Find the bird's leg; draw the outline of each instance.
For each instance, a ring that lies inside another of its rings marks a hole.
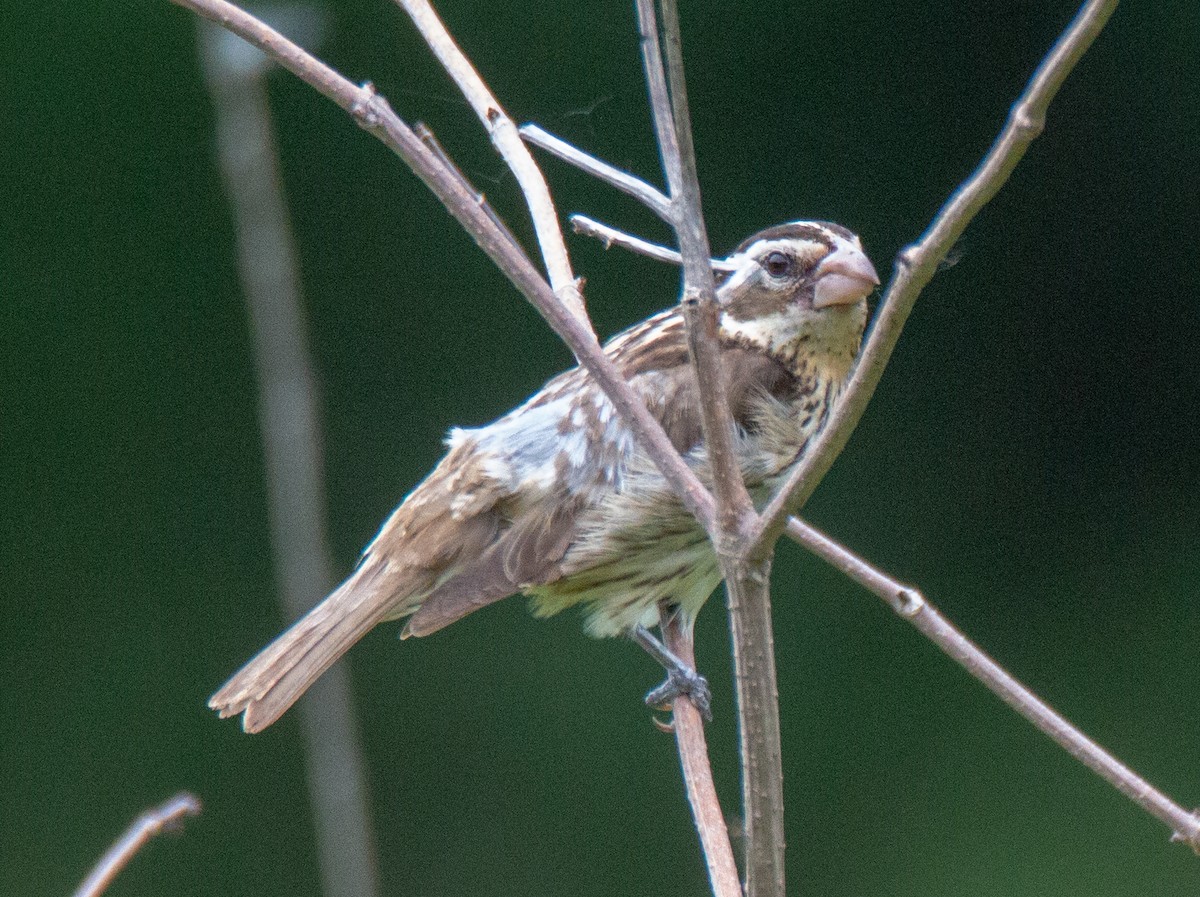
[[[631,630],[630,637],[667,670],[667,680],[646,694],[645,703],[649,706],[668,710],[671,703],[677,696],[686,695],[705,720],[711,722],[711,693],[706,679],[673,652],[644,626],[638,625]]]

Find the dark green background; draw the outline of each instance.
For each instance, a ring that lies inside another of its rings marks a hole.
[[[295,716],[254,739],[204,709],[206,695],[283,626],[273,587],[251,351],[190,16],[164,3],[57,3],[6,9],[0,211],[0,895],[65,894],[137,811],[186,786],[208,807],[181,838],[155,842],[113,886],[112,895],[317,894],[317,873]],[[959,262],[927,288],[863,425],[806,512],[813,521],[925,592],[1003,663],[1184,805],[1200,803],[1200,505],[1198,217],[1200,6],[1181,2],[1127,4],[1061,92],[1043,137],[962,242]],[[1080,768],[871,598],[792,546],[781,548],[775,587],[792,892],[817,895],[1194,895],[1200,863],[1153,821]],[[513,600],[431,639],[400,644],[386,625],[351,652],[386,895],[703,894],[706,886],[671,741],[652,729],[639,697],[659,673],[632,645],[586,639],[573,615],[537,623]],[[882,273],[983,154],[1031,70],[1073,11],[1070,3],[727,4],[683,3],[697,145],[711,235],[717,251],[780,219],[823,216],[856,229]],[[329,103],[284,74],[271,86],[323,400],[331,529],[340,572],[436,458],[447,426],[489,421],[569,362],[566,351],[401,165]],[[656,172],[629,3],[444,3],[447,19],[507,107],[646,177]],[[322,55],[354,80],[372,78],[406,118],[426,120],[524,235],[515,187],[394,5],[360,0],[336,4]],[[674,300],[673,271],[577,240],[572,243],[599,329],[608,334]],[[699,661],[714,683],[713,759],[727,809],[738,805],[725,615],[716,600],[699,622]],[[630,201],[547,162],[559,203],[661,239],[664,229]]]

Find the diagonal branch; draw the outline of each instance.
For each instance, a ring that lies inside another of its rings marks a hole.
[[[1064,81],[1104,27],[1119,0],[1088,0],[1038,67],[1025,90],[1011,110],[1006,125],[978,168],[945,204],[920,240],[900,253],[893,278],[875,320],[866,345],[827,426],[763,512],[750,552],[762,552],[779,537],[789,515],[803,506],[845,446],[877,386],[915,301],[973,218],[988,203],[1006,181],[1032,141],[1042,132],[1049,104]]]
[[[165,832],[181,829],[185,817],[198,815],[201,811],[201,805],[197,798],[186,792],[181,792],[159,806],[143,812],[101,858],[75,892],[73,897],[99,897],[139,851],[153,838]]]
[[[466,56],[457,45],[428,0],[395,0],[411,18],[427,44],[459,88],[486,129],[494,145],[516,178],[526,199],[553,291],[583,325],[591,329],[580,289],[572,270],[559,220],[545,179],[519,135],[516,127]]]
[[[524,124],[519,130],[524,140],[637,199],[661,219],[669,224],[674,221],[671,200],[660,191],[644,181],[614,166],[586,153],[538,126],[533,124]]]
[[[476,189],[446,151],[430,127],[423,122],[419,121],[413,125],[413,131],[438,159],[442,165],[458,179],[463,187],[494,223],[507,237],[519,254],[524,254],[524,249],[503,220],[490,204],[484,194]]]
[[[583,235],[592,237],[603,242],[606,249],[615,245],[635,253],[660,261],[676,265],[682,265],[682,258],[678,251],[643,240],[581,214],[572,214],[569,219],[575,232]],[[729,271],[736,270],[737,265],[727,260],[711,259],[710,264],[714,271]]]
[[[1186,811],[1094,742],[1024,686],[969,640],[917,591],[898,582],[799,519],[792,516],[787,522],[785,531],[788,536],[879,597],[1002,700],[1073,756],[1111,784],[1146,811],[1168,825],[1174,833],[1173,840],[1184,841],[1200,854],[1200,815]]]
[[[510,281],[539,312],[597,382],[634,433],[638,441],[687,508],[708,529],[714,519],[713,498],[675,450],[658,421],[654,419],[597,342],[594,333],[570,312],[529,260],[475,199],[477,195],[463,183],[460,175],[448,169],[369,84],[360,88],[253,16],[225,0],[175,0],[171,1],[221,25],[255,46],[350,114],[359,125],[395,152],[425,184]]]
[[[606,250],[615,245],[635,253],[663,262],[676,265],[682,265],[682,258],[678,251],[646,241],[611,227],[582,214],[571,214],[570,219],[574,232],[600,240]]]

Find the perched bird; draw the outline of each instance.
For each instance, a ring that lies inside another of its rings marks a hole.
[[[519,407],[485,427],[450,431],[447,455],[388,518],[347,581],[237,672],[208,702],[223,718],[244,712],[244,730],[255,733],[278,719],[341,655],[378,623],[407,617],[404,636],[426,636],[507,595],[525,594],[539,617],[582,604],[591,634],[612,637],[655,625],[663,611],[694,617],[721,579],[710,543],[589,374],[578,367],[557,376]],[[858,351],[867,315],[866,298],[879,281],[855,234],[835,224],[799,221],[776,226],[751,236],[722,264],[717,287],[721,360],[736,429],[735,450],[747,486],[757,504],[763,504],[825,423]],[[604,349],[702,481],[711,482],[694,373],[689,362],[684,320],[678,307],[658,313],[609,340]]]

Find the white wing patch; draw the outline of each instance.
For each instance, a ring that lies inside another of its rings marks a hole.
[[[605,395],[595,388],[580,392],[568,393],[547,401],[534,399],[494,422],[476,429],[456,428],[450,432],[446,441],[450,450],[471,441],[483,458],[485,472],[509,491],[547,492],[558,486],[573,492],[595,488],[600,483],[620,484],[621,472],[634,448],[634,442]]]

